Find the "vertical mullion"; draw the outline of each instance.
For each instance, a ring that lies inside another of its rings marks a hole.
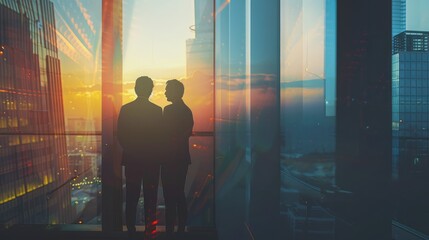
[[[119,146],[116,140],[116,130],[118,114],[121,106],[122,80],[122,0],[103,0],[102,3],[102,167],[102,231],[109,232],[118,231],[122,231],[122,169],[120,163]]]

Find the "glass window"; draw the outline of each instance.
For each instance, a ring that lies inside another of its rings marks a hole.
[[[335,216],[317,202],[318,194],[323,189],[335,187],[335,160],[336,90],[336,1],[309,1],[285,0],[281,3],[281,137],[282,140],[280,165],[281,169],[281,214],[291,223],[286,231],[296,237],[304,232],[307,223],[314,239],[333,239],[335,235]],[[307,216],[312,219],[310,224]]]
[[[173,79],[177,79],[183,83],[185,88],[184,101],[193,112],[194,124],[194,135],[190,140],[191,159],[192,163],[189,167],[185,189],[188,203],[190,227],[209,227],[214,225],[214,186],[213,181],[214,151],[213,147],[214,113],[214,90],[213,61],[214,39],[213,0],[183,1],[170,0],[162,2],[155,1],[123,0],[123,41],[124,45],[123,54],[123,105],[132,101],[136,98],[134,90],[135,80],[141,76],[148,76],[153,79],[155,85],[150,100],[163,108],[172,103],[167,101],[165,94],[166,81]],[[165,224],[164,213],[165,206],[161,182],[159,187],[158,208],[159,224]],[[139,204],[139,213],[143,214],[143,205]],[[143,218],[138,216],[138,224],[143,224]]]
[[[404,58],[399,57],[399,62],[400,66],[404,66],[406,72],[405,76],[400,74],[399,81],[411,76],[410,90],[402,91],[402,88],[409,86],[392,86],[394,92],[397,87],[401,93],[405,91],[406,95],[399,95],[400,103],[404,98],[409,104],[405,108],[401,107],[399,109],[400,116],[404,116],[404,121],[411,123],[404,128],[400,128],[398,134],[393,134],[392,143],[397,143],[397,149],[392,149],[392,155],[394,164],[393,175],[396,176],[393,181],[394,189],[393,206],[395,206],[393,212],[394,224],[404,226],[427,235],[428,233],[428,223],[425,219],[429,216],[425,202],[429,201],[429,192],[423,183],[428,181],[429,169],[427,164],[429,153],[427,131],[429,127],[428,114],[428,100],[427,80],[428,72],[427,61],[429,53],[420,50],[425,46],[427,49],[427,41],[413,41],[419,35],[427,35],[429,28],[428,22],[422,22],[418,19],[425,15],[425,9],[429,8],[429,3],[421,1],[403,1],[406,8],[402,13],[402,18],[406,19],[406,26],[401,30],[407,38],[402,40],[407,42],[407,49],[400,53]],[[393,18],[392,27],[395,27],[395,18]],[[398,0],[393,0],[393,8]],[[393,133],[398,129],[393,129]]]
[[[0,75],[5,76],[0,87],[0,107],[3,111],[0,117],[0,130],[2,137],[0,152],[5,158],[0,164],[0,169],[7,169],[7,172],[1,172],[0,197],[0,222],[7,225],[20,224],[31,224],[100,223],[99,218],[100,190],[101,139],[99,135],[101,118],[101,74],[99,45],[101,38],[101,1],[65,1],[61,0],[43,1],[14,1],[0,2],[0,23],[2,30],[0,37],[0,52],[2,59],[0,66]]]

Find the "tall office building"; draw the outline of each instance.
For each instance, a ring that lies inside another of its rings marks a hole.
[[[429,51],[429,32],[425,31],[404,31],[394,36],[393,41],[393,54],[395,54],[401,52],[425,52]]]
[[[56,30],[53,4],[48,0],[33,1],[29,0],[0,0],[0,102],[0,223],[5,224],[32,223],[68,223],[72,219],[70,188],[68,184],[63,185],[70,176],[67,158],[64,118],[60,65],[56,43]]]
[[[429,215],[426,211],[421,210],[426,208],[429,200],[429,190],[426,185],[429,180],[429,52],[427,46],[427,38],[428,32],[414,32],[405,31],[395,36],[393,49],[395,50],[392,59],[392,157],[392,174],[395,186],[394,189],[397,194],[395,198],[395,210],[394,215],[397,220],[404,224],[427,233],[428,226],[426,221],[416,221],[416,219],[427,219]]]
[[[392,36],[395,36],[400,33],[406,30],[406,0],[392,0]]]
[[[190,77],[197,73],[207,75],[212,75],[213,69],[212,63],[213,55],[213,30],[212,5],[208,3],[211,1],[194,1],[195,15],[195,25],[192,27],[195,32],[195,38],[187,40],[186,44],[187,48],[187,76]]]
[[[428,139],[429,129],[429,111],[428,107],[429,85],[429,53],[428,44],[429,32],[405,31],[395,36],[393,48],[394,52],[392,60],[392,121],[393,127],[392,131],[393,137],[393,176],[398,179],[429,173],[429,143]]]
[[[192,110],[194,119],[193,131],[213,131],[213,114],[213,110],[208,106],[213,106],[213,68],[214,64],[213,59],[214,32],[213,13],[213,0],[194,0],[194,17],[195,25],[190,27],[195,33],[195,37],[186,41],[186,80],[184,81],[185,89],[184,99]],[[193,176],[189,186],[188,197],[189,219],[189,225],[203,225],[207,227],[213,226],[213,189],[212,180],[213,171],[212,167],[213,160],[211,156],[210,146],[212,146],[213,137],[196,137],[189,140],[192,147],[191,154],[194,162],[199,165],[195,168],[190,168],[188,175]],[[202,102],[211,104],[203,106],[195,102]]]

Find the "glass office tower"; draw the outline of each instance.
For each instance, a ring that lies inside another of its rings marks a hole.
[[[393,41],[393,54],[396,54],[402,52],[425,52],[429,51],[429,32],[425,31],[404,31],[394,36]],[[420,61],[420,59],[418,60],[413,60],[416,61]],[[409,70],[413,70],[415,69],[411,69]]]
[[[393,150],[392,154],[393,162],[392,170],[395,187],[395,208],[394,215],[396,219],[402,223],[427,233],[427,225],[418,219],[425,219],[429,216],[421,209],[425,209],[429,194],[426,183],[429,179],[429,95],[429,69],[428,32],[409,31],[405,31],[395,36],[393,45],[394,53],[392,57],[392,144]]]
[[[400,33],[406,30],[406,0],[392,0],[392,36],[395,36]]]
[[[35,1],[23,1],[1,0],[0,5],[0,43],[1,47],[0,76],[0,170],[0,222],[5,224],[26,223],[65,223],[70,221],[72,217],[69,186],[57,190],[69,177],[69,171],[67,157],[63,104],[60,63],[56,41],[56,33],[53,3],[47,0]]]

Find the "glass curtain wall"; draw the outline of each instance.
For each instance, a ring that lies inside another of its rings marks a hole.
[[[280,173],[280,222],[286,223],[285,235],[293,239],[311,238],[334,239],[340,224],[349,224],[333,214],[323,201],[334,192],[345,203],[353,193],[340,190],[335,184],[347,176],[339,176],[337,153],[336,52],[337,0],[280,0],[280,35],[279,78],[264,63],[264,47],[257,34],[274,27],[257,21],[258,1],[243,0],[229,1],[198,0],[181,3],[173,0],[167,4],[150,1],[123,0],[123,68],[122,103],[134,100],[133,83],[138,76],[147,75],[153,78],[156,84],[151,100],[164,108],[168,103],[164,96],[165,81],[175,78],[185,83],[185,101],[194,112],[194,134],[190,140],[192,159],[186,186],[190,214],[189,225],[195,227],[214,226],[214,177],[216,173],[217,206],[234,214],[217,215],[222,233],[249,233],[257,215],[259,182],[266,165],[259,165],[261,156],[271,159],[276,144],[268,145],[276,111],[270,112],[279,93],[280,149],[278,154]],[[2,225],[49,223],[101,224],[101,142],[102,116],[101,57],[102,1],[64,0],[0,0],[0,221]],[[411,233],[421,236],[428,235],[426,207],[429,194],[425,185],[428,180],[428,62],[428,26],[424,11],[428,6],[426,1],[392,0],[392,124],[393,234]],[[159,212],[161,223],[164,208],[161,190]],[[268,48],[275,33],[266,39]],[[239,222],[241,227],[227,223]],[[354,123],[352,118],[345,123]]]
[[[215,44],[216,94],[216,220],[219,238],[247,238],[253,234],[255,238],[268,239],[275,238],[275,227],[279,223],[277,217],[279,213],[278,205],[279,185],[278,172],[279,154],[279,119],[280,47],[280,22],[279,1],[254,1],[239,0],[235,1],[216,1],[216,39]]]
[[[251,146],[250,131],[250,74],[250,0],[238,0],[236,1],[216,1],[216,10],[215,14],[216,22],[215,55],[216,79],[215,83],[216,95],[216,163],[216,220],[219,238],[233,236],[239,237],[247,235],[245,225],[248,221],[250,201]]]
[[[394,194],[393,199],[393,224],[399,228],[408,228],[429,236],[429,223],[425,220],[429,217],[428,210],[429,192],[427,186],[429,178],[429,120],[428,116],[429,86],[429,22],[424,19],[425,13],[429,6],[427,1],[392,0],[392,131],[392,174]]]
[[[288,223],[287,233],[291,239],[334,239],[335,233],[335,218],[332,213],[321,204],[320,193],[323,189],[334,188],[335,184],[335,129],[336,119],[335,115],[336,87],[336,0],[282,0],[281,5],[281,154],[280,160],[281,176],[281,193],[280,197],[282,218]]]
[[[32,224],[99,223],[101,192],[100,188],[101,140],[100,136],[101,92],[100,44],[101,22],[101,1],[77,1],[49,0],[33,1],[1,0],[0,5],[0,58],[0,110],[0,223],[5,226],[17,224]]]

